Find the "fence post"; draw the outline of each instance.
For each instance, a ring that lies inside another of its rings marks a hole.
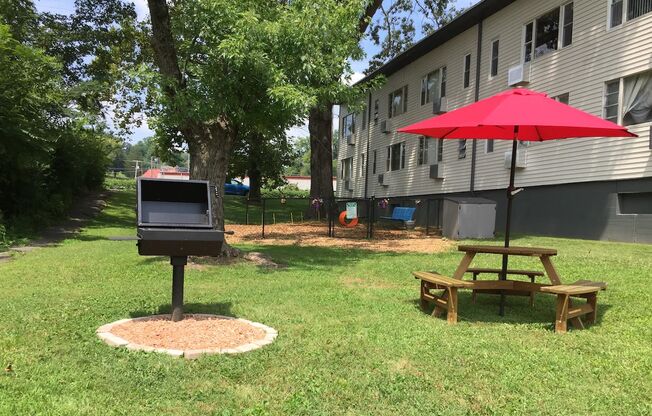
[[[372,196],[371,199],[371,205],[370,203],[371,209],[371,216],[369,234],[369,238],[373,240],[373,233],[375,220],[375,216],[376,200],[375,196]]]
[[[245,220],[245,225],[249,225],[249,197],[247,197],[246,202]]]
[[[265,217],[266,199],[264,198],[262,198],[262,237],[264,240],[265,236]]]
[[[431,211],[431,201],[429,198],[427,201],[427,205],[426,226],[426,236],[430,235],[429,234],[430,219]]]

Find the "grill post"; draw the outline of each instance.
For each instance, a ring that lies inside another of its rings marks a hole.
[[[181,321],[183,318],[183,301],[185,264],[187,264],[187,256],[170,256],[170,262],[173,267],[172,297],[172,309],[171,316],[173,322]]]

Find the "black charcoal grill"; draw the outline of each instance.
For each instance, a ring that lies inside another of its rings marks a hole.
[[[202,256],[219,256],[224,238],[224,231],[213,230],[209,181],[189,180],[175,180],[139,178],[137,185],[138,251],[140,255],[170,256],[173,268],[172,303],[172,321],[183,320],[183,301],[184,269],[189,255]]]

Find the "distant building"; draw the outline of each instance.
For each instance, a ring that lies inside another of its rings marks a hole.
[[[149,178],[170,179],[174,179],[189,180],[190,178],[189,172],[185,171],[181,171],[177,168],[173,167],[163,167],[161,168],[149,169],[142,174],[141,177]]]
[[[295,185],[300,189],[310,191],[311,177],[309,176],[290,175],[284,177],[288,184]],[[246,177],[242,179],[242,184],[249,185],[249,177]],[[337,178],[333,176],[333,189],[336,190],[337,182]]]

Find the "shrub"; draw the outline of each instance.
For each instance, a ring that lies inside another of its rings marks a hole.
[[[276,188],[272,189],[262,188],[261,193],[262,197],[267,198],[279,198],[283,197],[298,198],[309,198],[309,191],[299,189],[296,185],[292,184],[288,184],[281,187]]]

